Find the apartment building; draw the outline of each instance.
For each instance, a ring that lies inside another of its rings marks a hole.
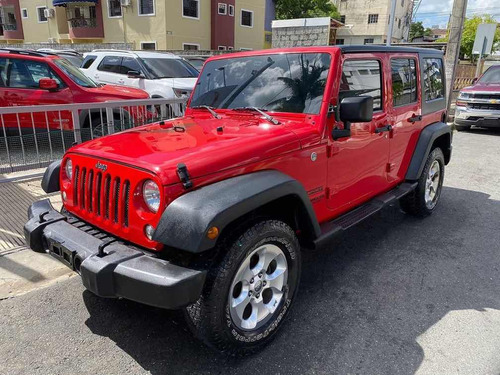
[[[390,17],[391,0],[332,0],[338,9],[341,15],[340,21],[346,26],[338,30],[336,44],[381,44],[386,42],[388,33]],[[397,42],[406,41],[408,37],[412,14],[412,0],[397,0],[393,33],[392,38],[392,42]]]
[[[247,50],[264,48],[266,43],[265,28],[266,12],[274,12],[274,0],[84,0],[0,0],[0,43],[59,43],[63,44],[78,43],[131,43],[135,49],[214,50]]]

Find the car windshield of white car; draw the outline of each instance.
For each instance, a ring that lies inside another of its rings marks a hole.
[[[150,58],[145,58],[141,60],[144,66],[154,79],[169,78],[194,78],[198,77],[199,73],[192,65],[185,61],[181,59]]]

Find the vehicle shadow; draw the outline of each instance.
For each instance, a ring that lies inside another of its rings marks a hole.
[[[439,208],[431,217],[421,220],[406,215],[395,205],[347,232],[324,249],[304,252],[302,278],[299,296],[284,328],[272,343],[258,354],[241,359],[227,358],[204,347],[189,332],[180,312],[166,311],[123,300],[103,300],[88,292],[82,294],[90,316],[85,323],[93,333],[109,338],[151,374],[177,373],[265,373],[412,374],[425,363],[429,348],[422,348],[417,341],[451,312],[470,309],[484,312],[485,308],[500,310],[500,288],[497,282],[500,265],[498,254],[500,233],[497,228],[500,211],[500,202],[483,193],[444,187]],[[447,335],[461,330],[460,323],[456,325]]]

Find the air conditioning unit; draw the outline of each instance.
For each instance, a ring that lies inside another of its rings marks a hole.
[[[123,7],[127,7],[131,5],[131,0],[120,0],[122,8]]]
[[[45,9],[44,10],[44,16],[47,18],[53,18],[55,15],[55,11],[56,10],[47,8]]]

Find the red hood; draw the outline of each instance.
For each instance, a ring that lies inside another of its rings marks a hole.
[[[143,90],[130,87],[119,86],[115,85],[104,85],[96,88],[86,88],[86,92],[87,91],[97,96],[102,100],[104,96],[106,100],[129,99],[146,99],[150,97],[147,92]]]
[[[158,123],[144,126],[84,143],[72,148],[71,152],[87,155],[100,159],[108,159],[135,166],[155,172],[165,185],[179,181],[176,171],[178,163],[185,163],[191,176],[195,178],[277,156],[301,148],[298,138],[287,126],[290,122],[280,125],[272,125],[257,116],[241,115],[224,116],[220,121],[207,116],[187,117],[165,122],[163,126]],[[220,126],[224,127],[222,132],[216,130]]]
[[[472,86],[466,87],[461,90],[463,92],[496,92],[500,93],[500,83],[482,83],[478,82]]]

